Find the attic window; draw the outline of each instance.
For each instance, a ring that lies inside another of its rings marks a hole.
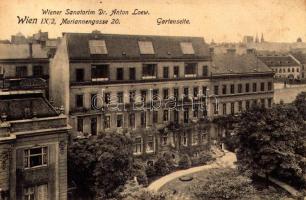
[[[184,53],[182,54],[193,54],[195,53],[193,48],[192,43],[188,42],[181,42],[180,44],[182,52]]]
[[[105,40],[89,40],[89,46],[91,55],[92,54],[105,54],[109,53],[107,51]]]
[[[141,55],[142,54],[154,54],[154,50],[153,45],[151,41],[138,41],[138,43]]]

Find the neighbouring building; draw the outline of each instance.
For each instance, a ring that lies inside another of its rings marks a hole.
[[[51,106],[42,93],[37,93],[34,88],[32,93],[19,91],[17,94],[14,90],[11,94],[6,90],[0,93],[0,167],[0,199],[11,200],[32,199],[47,200],[63,200],[67,199],[67,142],[69,126],[65,115],[61,114]]]
[[[272,69],[275,73],[275,78],[294,79],[300,79],[301,77],[301,66],[298,60],[290,54],[274,53],[270,53],[263,55],[262,56],[259,52],[257,55],[259,59]]]
[[[301,79],[306,79],[306,52],[302,53],[304,52],[294,52],[296,53],[292,53],[292,54],[297,61],[298,59],[298,61],[300,64],[301,70],[301,74],[300,72],[301,76],[300,75]]]
[[[219,106],[218,101],[228,106],[226,114],[239,112],[248,107],[246,102],[250,100],[250,105],[256,102],[263,103],[267,106],[272,106],[273,88],[273,72],[252,54],[240,57],[231,52],[226,56],[233,57],[233,64],[229,57],[226,65],[221,63],[219,57],[211,57],[209,46],[205,43],[203,38],[193,37],[151,36],[103,34],[95,32],[92,33],[64,33],[50,67],[50,95],[56,106],[63,106],[71,124],[75,135],[97,135],[103,132],[121,131],[130,133],[134,139],[134,155],[153,154],[172,151],[175,158],[177,152],[187,152],[192,154],[208,148],[210,141],[214,139],[218,129],[209,121],[218,115],[215,109]],[[223,85],[227,85],[229,93],[221,93]],[[172,109],[174,104],[177,109]],[[248,85],[249,89],[243,89]]]
[[[47,51],[44,50],[40,44],[35,44],[29,43],[27,44],[0,44],[0,87],[3,91],[1,92],[8,91],[11,93],[15,91],[21,90],[24,92],[29,91],[31,94],[34,87],[38,93],[44,92],[46,97],[48,97],[49,63],[49,59],[47,55]]]

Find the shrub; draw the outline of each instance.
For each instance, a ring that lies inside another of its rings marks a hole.
[[[191,162],[190,158],[187,154],[183,154],[185,155],[182,155],[179,161],[179,167],[182,169],[186,169],[190,167],[191,166]]]
[[[156,172],[155,171],[154,165],[147,165],[145,170],[147,177],[152,177],[156,176]]]
[[[214,158],[213,157],[210,152],[204,151],[202,152],[201,152],[198,159],[198,163],[202,165],[205,164],[206,164],[210,161],[212,161],[216,159]]]
[[[169,173],[170,173],[171,169],[170,171],[169,163],[166,161],[165,157],[159,157],[156,162],[155,161],[154,168],[157,176],[158,175],[163,176]]]

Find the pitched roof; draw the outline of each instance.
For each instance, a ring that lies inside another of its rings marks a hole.
[[[270,73],[273,71],[262,62],[253,54],[244,54],[240,55],[231,53],[227,53],[225,54],[217,54],[212,57],[213,62],[213,66],[211,67],[211,71],[212,75],[217,74],[243,74],[262,73]]]
[[[0,44],[0,59],[28,59],[30,56],[30,51],[29,44]],[[46,50],[42,48],[40,44],[32,44],[32,58],[48,58]]]
[[[276,56],[259,56],[258,58],[268,66],[271,67],[291,66],[299,66],[299,63],[293,58],[289,55],[280,55]]]
[[[105,34],[97,33],[64,33],[67,37],[68,54],[70,59],[97,59],[110,60],[114,59],[119,60],[133,60],[150,58],[151,59],[209,59],[209,46],[205,43],[203,38],[197,37],[162,36],[134,35]],[[107,51],[108,53],[104,55],[90,55],[89,40],[105,40]],[[153,45],[154,50],[154,54],[150,55],[145,55],[141,54],[138,43],[140,41],[151,41]],[[196,53],[191,55],[183,54],[181,49],[180,42],[191,42],[195,52]]]
[[[58,115],[54,108],[49,104],[45,98],[34,95],[32,96],[28,94],[26,95],[15,95],[1,96],[0,103],[0,113],[5,113],[7,116],[7,120],[18,120],[22,119],[31,118],[33,117],[33,113],[36,113],[36,117],[40,118],[43,117],[49,117],[56,116]],[[29,110],[29,114],[27,117],[26,113],[28,109]]]
[[[294,57],[295,58],[301,63],[304,64],[306,64],[306,53],[303,53],[300,52],[296,53],[292,53],[292,54]]]

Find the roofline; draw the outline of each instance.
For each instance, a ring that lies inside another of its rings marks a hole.
[[[255,77],[259,76],[257,77],[264,76],[271,76],[271,79],[274,75],[274,72],[270,71],[266,71],[266,72],[249,73],[231,73],[233,74],[225,73],[219,73],[213,74],[212,72],[211,77],[211,79],[217,78],[232,77]]]
[[[67,32],[62,32],[62,35],[76,35],[80,34],[84,35],[95,34],[109,36],[122,36],[133,37],[137,36],[142,37],[163,37],[168,38],[166,37],[173,38],[192,38],[203,39],[203,41],[205,41],[203,36],[178,36],[170,35],[172,36],[162,35],[149,35],[133,34],[127,34],[111,33],[91,33],[93,32],[83,33]]]
[[[31,63],[35,62],[40,63],[49,63],[49,58],[15,58],[11,59],[0,59],[0,63]]]
[[[107,63],[126,62],[156,62],[175,61],[183,62],[186,61],[190,62],[207,61],[212,61],[211,57],[209,56],[205,56],[207,57],[189,58],[138,58],[140,57],[134,58],[91,58],[69,58],[71,64],[72,63],[81,63],[79,62],[86,63]]]

